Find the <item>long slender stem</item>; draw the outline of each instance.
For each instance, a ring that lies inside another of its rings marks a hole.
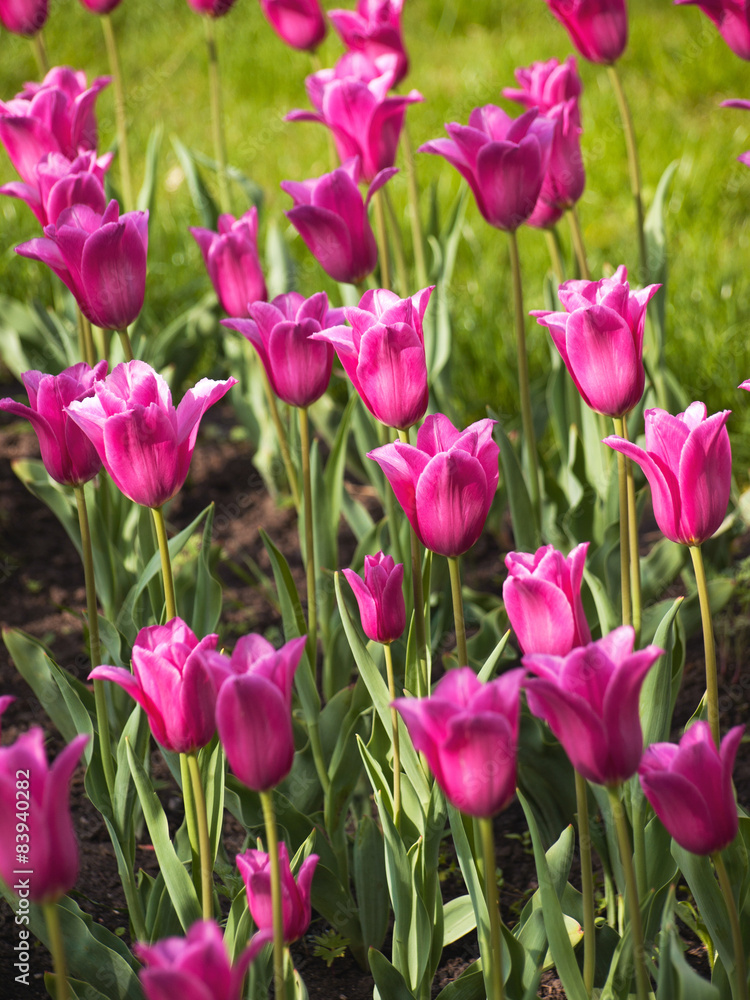
[[[645,963],[645,955],[642,923],[627,820],[621,797],[621,786],[608,787],[609,798],[617,834],[620,855],[626,883],[627,904],[630,921],[633,957],[635,968],[637,996],[638,1000],[647,1000],[649,992],[649,978]]]
[[[397,518],[397,506],[395,502],[395,496],[391,487],[387,483],[383,499],[388,526],[390,547],[394,555],[395,561],[403,563],[404,559],[401,544],[400,533]],[[382,424],[378,424],[379,441],[382,447],[390,443],[390,428]]]
[[[732,984],[732,991],[734,1000],[748,1000],[747,968],[740,922],[732,887],[721,853],[715,852],[712,857],[725,903],[732,932],[735,966],[735,980]]]
[[[284,935],[278,840],[273,800],[271,792],[260,792],[266,832],[266,839],[270,865],[272,898],[274,950],[274,993],[276,1000],[285,1000],[285,984],[283,971],[284,959]]]
[[[718,701],[718,686],[715,644],[707,582],[701,547],[698,545],[689,547],[694,569],[699,598],[704,639],[708,719],[714,741],[718,748],[720,744],[720,721]]]
[[[530,496],[537,525],[541,524],[541,507],[538,466],[531,400],[529,373],[525,333],[525,319],[521,273],[516,232],[511,230],[509,234],[518,361],[518,367],[522,422],[526,449]]]
[[[545,235],[553,271],[558,286],[564,282],[564,270],[556,229],[545,229]]]
[[[205,796],[196,752],[192,751],[186,755],[195,804],[199,845],[202,905],[202,915],[204,920],[210,920],[213,916],[213,885],[212,872],[213,868]]]
[[[596,955],[595,936],[595,908],[591,844],[588,803],[588,791],[586,779],[575,771],[575,780],[578,822],[584,929],[584,956],[583,975],[586,992],[590,997],[593,987]]]
[[[379,255],[381,288],[391,289],[391,280],[389,251],[386,232],[384,202],[384,192],[381,188],[374,196],[374,207],[376,227],[376,233]]]
[[[460,567],[458,557],[448,557],[448,561],[452,595],[457,648],[458,666],[469,666],[466,640],[465,625],[461,584]]]
[[[190,771],[186,753],[180,753],[179,758],[183,799],[183,806],[192,858],[192,879],[197,893],[201,893],[201,874],[200,847],[198,829],[197,810]]]
[[[641,273],[639,277],[642,282],[647,281],[647,255],[644,228],[644,214],[642,201],[640,168],[634,127],[629,106],[616,65],[612,65],[608,67],[610,79],[618,104],[624,130],[632,194],[634,199],[636,210]]]
[[[121,70],[116,39],[110,15],[105,13],[101,18],[102,26],[114,88],[116,125],[118,138],[118,150],[123,199],[126,211],[132,211],[135,207],[131,178],[126,119],[126,107]]]
[[[397,216],[387,188],[383,188],[382,191],[388,214],[395,262],[398,281],[402,295],[406,297],[409,293],[409,282],[402,236]]]
[[[151,507],[158,541],[161,561],[163,581],[165,594],[166,614],[167,622],[177,616],[173,576],[166,529],[162,507],[152,508]]]
[[[571,230],[574,248],[579,267],[581,278],[588,281],[591,278],[585,245],[576,206],[574,204],[567,213]]]
[[[57,903],[43,903],[43,910],[50,941],[50,950],[53,960],[53,965],[56,976],[56,1000],[68,1000],[70,995],[68,983],[65,952]]]
[[[127,362],[134,360],[134,356],[132,346],[127,328],[122,329],[117,331],[119,336],[125,357]]]
[[[41,30],[29,39],[41,79],[45,77],[49,69],[49,63]]]
[[[83,361],[91,367],[95,364],[93,341],[90,336],[90,326],[88,327],[89,335],[87,337],[87,321],[80,309],[77,309],[77,318],[78,336],[79,352]]]
[[[314,672],[317,659],[317,610],[316,587],[316,561],[315,557],[310,460],[309,415],[306,407],[299,407],[299,416],[303,479],[304,509],[304,524],[308,614],[308,627],[307,646],[309,659]]]
[[[625,466],[627,489],[630,574],[632,613],[632,623],[636,634],[635,639],[635,648],[639,646],[642,621],[642,596],[637,512],[633,464],[629,458],[625,457]],[[622,419],[622,437],[628,441],[627,418]]]
[[[404,122],[401,138],[405,164],[405,170],[409,200],[409,209],[415,266],[417,277],[418,287],[422,288],[428,285],[429,281],[425,259],[424,240],[419,209],[419,190],[415,167],[414,152],[407,124]]]
[[[411,556],[412,562],[412,581],[414,596],[415,630],[417,646],[417,653],[420,664],[420,668],[418,677],[419,689],[417,693],[419,697],[428,696],[430,687],[430,680],[428,676],[426,642],[426,636],[422,574],[422,560],[420,543],[413,526],[410,525]],[[399,438],[402,443],[409,444],[409,430],[399,430]]]
[[[280,416],[276,398],[264,367],[261,364],[261,374],[267,401],[272,420],[277,434],[277,438],[281,451],[284,466],[295,507],[299,514],[300,506],[300,497],[298,480],[290,452],[287,433]]]
[[[625,456],[618,452],[617,464],[618,468],[619,499],[620,556],[621,578],[621,595],[622,621],[623,625],[632,625],[631,587],[630,580],[630,567],[628,505],[628,497]],[[613,418],[616,436],[624,437],[624,420],[620,418]]]
[[[502,960],[502,946],[494,845],[492,818],[480,818],[479,823],[481,833],[485,888],[485,897],[490,919],[491,967],[485,977],[485,984],[488,1000],[503,1000],[504,996]]]
[[[210,98],[213,140],[215,156],[217,163],[220,202],[222,213],[229,213],[231,208],[227,175],[227,160],[223,121],[218,55],[216,45],[214,20],[210,15],[203,18],[207,43]]]
[[[391,707],[393,754],[394,807],[394,824],[399,833],[401,828],[401,794],[400,741],[398,727],[398,714],[395,708]],[[390,643],[385,643],[384,648],[390,701],[393,702],[396,697],[395,677]]]

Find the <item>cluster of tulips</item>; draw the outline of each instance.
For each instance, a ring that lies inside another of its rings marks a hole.
[[[328,12],[347,49],[334,68],[318,70],[305,81],[313,111],[291,111],[288,120],[320,122],[330,130],[340,165],[320,178],[281,183],[295,205],[285,214],[325,273],[348,288],[335,308],[325,293],[268,295],[257,244],[258,210],[232,216],[221,121],[215,118],[217,180],[223,209],[217,229],[191,228],[226,320],[258,353],[299,531],[306,570],[306,614],[282,554],[267,540],[288,639],[278,651],[262,635],[244,635],[226,654],[208,610],[213,581],[207,559],[197,568],[192,605],[171,566],[185,539],[169,536],[164,509],[186,482],[202,418],[239,380],[202,378],[175,407],[166,378],[134,354],[129,329],[142,311],[146,285],[149,212],[132,210],[125,136],[118,142],[125,211],[104,192],[112,155],[99,153],[94,103],[107,80],[58,66],[0,106],[0,140],[20,178],[0,191],[26,202],[44,231],[16,251],[51,268],[76,300],[81,360],[59,373],[23,372],[29,403],[0,399],[0,408],[33,424],[46,473],[76,505],[74,534],[85,565],[91,690],[49,660],[34,668],[64,703],[54,717],[76,733],[52,765],[39,727],[0,749],[0,872],[10,901],[26,864],[24,897],[44,911],[31,928],[51,944],[56,997],[230,999],[263,995],[307,997],[287,947],[307,932],[313,906],[347,937],[383,997],[428,997],[444,945],[476,928],[481,958],[439,996],[519,1000],[536,993],[545,961],[555,965],[569,998],[648,996],[748,997],[747,823],[735,800],[731,774],[745,727],[722,733],[710,602],[701,548],[723,525],[732,488],[728,411],[712,414],[697,400],[675,416],[660,406],[643,410],[647,379],[643,356],[648,304],[660,289],[648,270],[637,152],[627,101],[614,65],[628,45],[625,0],[546,0],[584,59],[607,66],[623,112],[636,213],[640,288],[632,286],[625,267],[592,281],[575,208],[584,188],[580,78],[574,56],[517,70],[518,88],[502,92],[525,109],[517,118],[487,104],[420,149],[447,159],[467,181],[483,219],[510,235],[522,429],[519,454],[492,417],[461,428],[431,407],[429,345],[435,326],[412,155],[407,152],[415,280],[411,285],[387,195],[408,107],[424,100],[419,92],[393,93],[409,68],[398,0],[359,0],[357,10]],[[618,455],[612,492],[619,534],[621,624],[611,628],[611,597],[587,565],[589,540],[564,553],[551,542],[508,553],[502,605],[522,654],[521,665],[501,670],[507,634],[480,656],[467,640],[460,561],[483,533],[504,469],[516,538],[545,540],[551,505],[535,439],[517,233],[522,224],[548,232],[559,308],[531,311],[549,334],[581,403],[596,415],[615,424],[602,443]],[[706,644],[706,696],[678,744],[667,742],[679,673],[672,667],[679,600],[664,613],[645,645],[635,463],[648,481],[655,520],[666,538],[691,552]],[[78,852],[67,800],[71,775],[84,756],[87,794],[106,818],[128,906],[134,951],[100,928],[93,935],[68,894],[78,876]],[[492,820],[516,795],[524,752],[523,724],[548,744],[550,731],[567,758],[543,756],[520,796],[532,838],[540,886],[511,930],[500,920]],[[384,524],[361,521],[359,566],[342,570],[360,614],[335,575],[335,608],[319,593],[326,523],[338,530],[349,433],[355,419],[359,462],[374,483],[382,471]],[[138,626],[133,635],[98,574],[134,521],[145,536],[151,516],[157,542],[123,603]],[[704,925],[714,982],[705,984],[683,961],[674,921],[678,872],[689,883]],[[260,0],[265,16],[285,43],[314,51],[327,29],[317,0]],[[352,389],[323,474],[311,432],[312,408],[328,390],[336,356]],[[547,766],[573,794],[581,865],[581,891],[567,882],[574,848],[573,827],[544,826],[543,773]],[[439,556],[447,560],[456,647],[452,668],[432,684]],[[151,780],[149,731],[182,789],[186,822],[173,844]],[[750,3],[699,3],[740,58],[750,58]],[[443,907],[436,862],[448,822],[468,894]],[[8,29],[39,38],[47,1],[0,0],[0,19]],[[266,841],[228,861],[220,840],[225,802],[250,832],[262,830]],[[146,823],[161,868],[157,878],[135,876],[134,835]],[[579,279],[565,280],[554,227],[568,215]],[[599,855],[608,899],[606,918],[596,913],[592,844]],[[209,24],[232,7],[231,0],[189,0]],[[363,771],[373,791],[367,808],[350,807]],[[20,671],[36,648],[6,637]],[[230,912],[222,916],[215,879],[233,888]],[[91,522],[104,524],[111,546],[103,555]],[[393,912],[392,958],[380,951]],[[116,2],[85,2],[106,18]],[[584,607],[587,586],[599,615],[596,623]],[[343,684],[332,664],[345,651]],[[324,699],[315,683],[322,658]]]

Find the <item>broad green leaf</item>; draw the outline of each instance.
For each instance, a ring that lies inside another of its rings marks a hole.
[[[476,919],[470,895],[466,894],[449,900],[444,906],[444,921],[443,946],[446,947],[470,932],[476,928]]]
[[[194,155],[174,134],[171,138],[171,142],[185,177],[190,195],[194,206],[201,218],[201,223],[204,228],[216,231],[219,211],[205,184],[196,165]]]
[[[494,435],[499,445],[504,478],[510,506],[511,518],[516,546],[520,551],[535,552],[540,544],[540,538],[527,488],[519,460],[501,424],[497,422],[494,428]]]
[[[401,974],[376,948],[371,948],[368,953],[370,967],[377,989],[377,993],[381,1000],[415,1000],[415,996],[408,987]]]
[[[215,505],[213,501],[209,506],[205,521],[200,551],[195,568],[195,594],[190,624],[192,629],[199,638],[214,632],[217,627],[221,614],[223,599],[223,593],[221,584],[212,571],[210,562],[211,543]]]
[[[159,123],[152,128],[148,141],[145,156],[144,177],[143,182],[137,198],[136,208],[140,211],[148,211],[153,214],[154,209],[159,156],[163,137],[163,125]]]
[[[359,822],[354,840],[353,857],[354,861],[353,870],[355,891],[358,903],[363,942],[366,947],[381,948],[386,933],[390,911],[388,900],[383,834],[373,820],[368,816],[364,816]]]
[[[672,651],[674,643],[674,622],[684,598],[677,598],[657,628],[653,644],[665,651],[646,676],[640,695],[640,714],[644,747],[668,739],[671,726],[672,710],[671,692],[672,688],[672,668],[673,664]]]
[[[34,692],[42,707],[67,743],[71,742],[78,733],[75,721],[65,701],[61,696],[60,688],[55,678],[55,664],[42,644],[37,640],[17,629],[3,629],[3,640],[18,671]]]

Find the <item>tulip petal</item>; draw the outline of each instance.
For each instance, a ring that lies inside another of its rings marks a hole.
[[[522,651],[564,656],[573,649],[576,632],[571,605],[566,595],[557,587],[543,579],[508,577],[503,586],[503,600],[514,631]]]
[[[609,777],[608,767],[609,759],[607,737],[600,716],[581,698],[559,688],[555,682],[540,678],[532,678],[526,682],[525,687],[529,708],[533,714],[547,722],[553,733],[563,745],[573,767],[588,780],[598,784],[606,784]]]
[[[180,489],[187,473],[187,466],[179,455],[175,429],[165,412],[152,404],[139,411],[136,409],[109,417],[103,427],[103,449],[100,453],[106,468],[118,488],[134,502],[150,507],[160,507]]]
[[[567,365],[587,405],[597,412],[614,417],[620,417],[629,412],[640,400],[645,383],[645,372],[629,325],[617,312],[605,306],[591,306],[586,309],[577,310],[569,316],[566,328]]]
[[[217,699],[216,719],[221,741],[232,769],[239,780],[254,791],[268,791],[276,785],[288,774],[293,762],[294,750],[290,708],[279,689],[270,681],[252,674],[228,678],[222,686]]]
[[[122,220],[118,222],[103,225],[86,239],[81,260],[81,280],[86,292],[86,302],[80,304],[90,320],[98,326],[109,329],[122,330],[135,320],[142,309],[145,290],[146,260],[146,248],[136,228]]]
[[[652,493],[652,503],[656,520],[662,533],[671,540],[679,542],[683,540],[679,529],[681,501],[676,477],[670,469],[659,462],[648,452],[633,443],[613,435],[603,439],[603,443],[622,453],[639,465],[649,481]]]
[[[418,480],[415,496],[416,514],[419,527],[417,532],[426,547],[444,556],[454,557],[467,551],[479,538],[487,516],[487,480],[482,466],[474,457],[456,449],[440,454],[429,460]]]
[[[419,536],[420,531],[416,505],[417,480],[429,462],[428,456],[418,448],[398,442],[375,448],[367,456],[378,463],[389,481],[397,500],[403,509],[410,523]]]
[[[725,516],[731,489],[731,448],[726,426],[730,411],[723,411],[709,416],[692,430],[680,455],[678,477],[680,493],[682,500],[680,527],[683,537],[688,540],[688,544],[700,544],[717,531]]]

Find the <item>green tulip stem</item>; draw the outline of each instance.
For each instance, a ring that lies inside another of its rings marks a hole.
[[[544,230],[554,276],[558,286],[562,284],[564,280],[564,271],[561,253],[560,252],[559,239],[556,228]]]
[[[394,824],[399,834],[401,829],[401,812],[400,743],[398,727],[398,714],[396,709],[391,706],[393,753],[394,812]],[[390,702],[394,701],[396,697],[395,677],[390,643],[385,643],[384,647],[389,694]]]
[[[261,372],[267,401],[272,420],[276,431],[283,462],[294,504],[299,514],[301,503],[297,477],[290,453],[287,433],[282,422],[274,392],[263,365],[261,363]]]
[[[409,280],[405,256],[403,239],[396,212],[392,202],[387,188],[383,188],[382,191],[388,214],[396,271],[402,296],[409,296]]]
[[[162,507],[155,507],[152,511],[158,542],[161,561],[166,609],[166,620],[170,621],[177,616],[174,583],[166,529]]]
[[[708,720],[713,738],[717,748],[720,744],[720,721],[718,701],[718,683],[715,644],[706,574],[700,545],[689,546],[695,575],[699,598],[704,639],[706,674],[707,708]]]
[[[591,276],[588,264],[587,255],[582,230],[576,207],[574,204],[567,213],[575,252],[579,267],[580,275],[583,280],[590,280]]]
[[[621,571],[621,591],[622,625],[632,625],[632,613],[630,575],[630,566],[628,504],[628,496],[626,466],[625,456],[618,451],[617,457],[619,492],[620,563]],[[624,437],[624,419],[615,417],[613,419],[616,436]]]
[[[585,990],[590,998],[593,988],[596,955],[595,938],[595,909],[592,858],[588,803],[588,786],[585,778],[576,771],[575,776],[580,856],[584,935],[584,953],[583,974]]]
[[[373,197],[376,228],[376,235],[379,254],[380,274],[380,283],[382,288],[391,289],[391,281],[389,251],[386,233],[384,198],[384,192],[381,188]]]
[[[510,250],[518,361],[518,371],[522,422],[527,458],[527,470],[531,503],[537,525],[541,525],[541,506],[538,465],[532,410],[528,362],[525,333],[525,319],[522,282],[516,231],[509,231]]]
[[[419,190],[416,172],[413,146],[406,121],[404,121],[401,137],[401,141],[404,154],[405,170],[409,201],[409,210],[414,256],[418,287],[422,289],[429,284],[425,255],[423,234],[419,209]]]
[[[638,278],[644,283],[647,279],[647,254],[644,230],[644,216],[642,200],[640,168],[634,126],[628,102],[615,64],[608,66],[608,72],[618,105],[624,130],[632,194],[635,203],[637,220],[639,253],[640,257],[641,273]]]
[[[626,884],[626,903],[630,920],[633,958],[635,968],[637,1000],[647,1000],[650,991],[649,978],[645,962],[645,955],[640,907],[627,819],[621,797],[621,786],[608,786],[609,801],[615,824],[620,856]]]
[[[227,158],[224,131],[218,56],[216,43],[214,19],[210,16],[204,16],[204,21],[208,58],[208,68],[211,112],[214,153],[217,164],[220,206],[223,213],[229,213],[231,209],[227,172]]]
[[[389,543],[396,562],[404,563],[404,557],[401,547],[401,543],[395,496],[389,482],[386,485],[383,499],[389,535]],[[378,429],[379,441],[381,446],[391,443],[390,428],[385,425],[378,423]]]
[[[202,907],[202,915],[204,920],[210,920],[213,916],[213,882],[212,873],[213,867],[205,797],[197,754],[194,750],[185,755],[187,763],[193,795],[197,825],[199,849]]]
[[[469,661],[466,640],[464,612],[462,594],[460,569],[458,557],[448,557],[448,559],[456,636],[458,666],[469,666]]]
[[[91,330],[91,325],[78,307],[77,312],[78,336],[79,352],[83,361],[91,367],[95,365],[95,352]]]
[[[186,753],[180,753],[179,758],[181,778],[181,786],[183,797],[183,806],[192,858],[192,879],[197,893],[201,892],[200,869],[200,850],[196,806],[190,771]]]
[[[308,622],[307,651],[311,668],[315,675],[317,659],[317,630],[316,561],[315,557],[310,459],[309,415],[306,407],[299,407],[300,440],[302,461],[304,508],[304,532],[305,540]]]
[[[274,971],[274,993],[276,1000],[285,1000],[284,959],[284,934],[278,838],[272,792],[266,791],[260,793],[266,832],[266,844],[270,863],[273,921]]]
[[[103,14],[101,21],[114,89],[115,109],[120,175],[124,205],[126,211],[132,211],[135,207],[131,177],[127,134],[126,105],[120,64],[116,39],[110,14]]]
[[[56,1000],[69,1000],[70,995],[67,972],[64,944],[57,903],[51,902],[42,904],[45,921],[49,937],[49,949],[52,956],[55,975],[55,988]]]
[[[723,895],[732,932],[735,967],[735,979],[732,984],[732,990],[733,1000],[748,1000],[748,985],[747,968],[741,927],[731,882],[726,869],[723,858],[720,852],[716,852],[711,855],[717,874],[721,890]]]
[[[485,985],[488,1000],[503,1000],[504,996],[502,960],[502,949],[501,930],[496,872],[495,851],[492,818],[480,818],[478,822],[481,833],[486,901],[490,922],[490,940],[491,946],[490,967],[485,977]]]
[[[134,360],[134,356],[131,342],[128,330],[126,327],[117,331],[126,361],[129,362]]]
[[[29,39],[37,66],[40,78],[44,78],[49,70],[49,63],[41,30]]]
[[[635,493],[635,486],[633,464],[629,458],[625,457],[625,467],[627,490],[628,513],[629,555],[632,615],[632,622],[635,632],[635,648],[639,646],[642,621],[642,595],[638,529],[638,516]],[[622,437],[628,441],[627,418],[622,418]]]
[[[422,574],[422,559],[419,539],[412,525],[410,525],[411,554],[412,566],[412,581],[414,596],[414,619],[418,658],[420,663],[418,697],[428,696],[430,692],[430,681],[428,676],[426,642],[425,609]],[[398,430],[400,441],[405,444],[409,444],[409,430]]]

